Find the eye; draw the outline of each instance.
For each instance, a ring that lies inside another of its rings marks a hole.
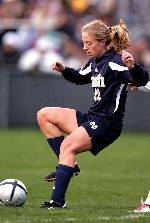
[[[90,42],[86,42],[87,45],[92,45],[92,43]]]

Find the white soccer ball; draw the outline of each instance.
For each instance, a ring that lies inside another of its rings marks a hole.
[[[0,183],[0,205],[7,206],[13,206],[18,207],[16,206],[21,206],[26,202],[27,196],[27,190],[24,184],[20,181],[16,179],[6,179]]]

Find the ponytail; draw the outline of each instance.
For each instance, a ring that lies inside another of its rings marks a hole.
[[[115,51],[118,52],[122,50],[123,50],[127,49],[130,45],[130,38],[128,30],[123,20],[120,20],[119,24],[115,26],[111,27],[110,28],[110,37],[111,39],[110,48]]]

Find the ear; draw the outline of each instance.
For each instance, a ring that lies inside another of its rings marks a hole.
[[[101,46],[106,46],[106,40],[101,40],[100,43]]]

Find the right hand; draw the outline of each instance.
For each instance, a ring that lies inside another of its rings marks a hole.
[[[57,71],[60,72],[61,72],[65,70],[65,66],[60,62],[57,61],[51,65],[51,67],[52,69]]]

